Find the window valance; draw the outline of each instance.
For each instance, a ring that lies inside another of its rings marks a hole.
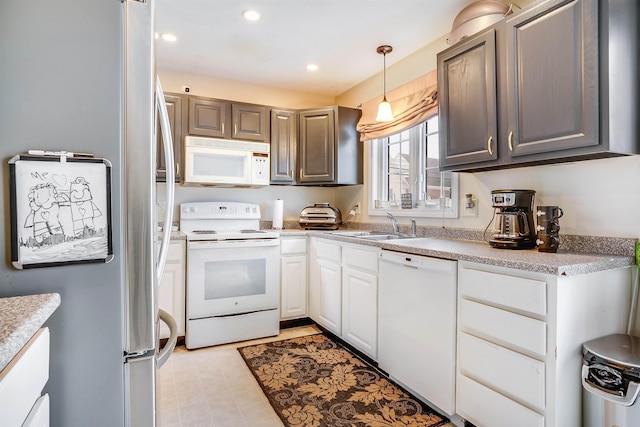
[[[357,127],[362,141],[384,137],[396,133],[420,123],[437,113],[437,72],[435,70],[393,90],[387,92],[386,96],[391,105],[395,119],[390,122],[376,122],[377,108],[382,99],[382,95],[362,104],[362,115]]]

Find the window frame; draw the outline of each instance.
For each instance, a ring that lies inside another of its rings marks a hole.
[[[391,212],[394,216],[403,217],[426,218],[459,218],[458,202],[459,196],[459,174],[454,172],[441,172],[441,194],[444,180],[443,174],[451,174],[451,198],[441,199],[435,205],[402,209],[400,200],[396,200],[398,207],[376,207],[375,202],[380,194],[384,200],[388,200],[388,190],[385,183],[386,173],[379,173],[380,170],[388,171],[388,157],[385,152],[389,144],[381,142],[390,137],[385,137],[367,141],[369,148],[369,164],[368,173],[369,177],[368,200],[368,213],[369,217],[383,216]],[[410,132],[419,132],[423,134],[411,140],[410,147],[411,163],[409,169],[411,181],[410,187],[413,195],[418,194],[417,185],[415,178],[422,170],[426,174],[427,135],[434,135],[427,130],[423,132],[411,128]],[[418,161],[414,161],[416,147],[420,150],[424,150],[420,155]],[[426,121],[413,127],[423,126]],[[433,116],[426,120],[432,119],[438,116]],[[446,202],[446,207],[441,205]],[[423,148],[418,147],[422,144]]]

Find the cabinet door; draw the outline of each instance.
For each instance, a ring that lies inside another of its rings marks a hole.
[[[311,303],[310,307],[311,309],[310,317],[321,325],[337,335],[341,335],[341,300],[342,296],[341,275],[341,268],[340,264],[323,259],[316,259],[315,270],[311,277],[310,299]]]
[[[193,97],[189,97],[188,120],[188,133],[192,135],[210,137],[229,138],[231,134],[230,126],[231,112],[231,106],[228,102],[202,98]]]
[[[165,94],[165,99],[171,130],[173,148],[175,176],[175,181],[180,183],[181,179],[182,136],[183,134],[183,98],[181,95]],[[166,169],[164,147],[160,130],[160,125],[158,120],[157,152],[156,165],[157,165],[156,178],[156,182],[166,182]]]
[[[295,183],[295,179],[297,146],[297,128],[295,111],[289,110],[277,110],[275,109],[271,111],[271,183]]]
[[[551,0],[506,20],[506,61],[507,91],[506,97],[508,121],[507,138],[510,155],[517,161],[533,160],[565,155],[557,151],[598,145],[598,91],[597,0]],[[550,153],[547,157],[539,154]]]
[[[281,257],[281,298],[280,319],[290,319],[303,317],[307,315],[307,259],[306,255],[301,255],[289,256],[290,255]]]
[[[440,164],[443,169],[452,166],[491,161],[498,159],[497,140],[496,68],[496,44],[495,29],[491,29],[460,43],[438,55],[439,116]]]
[[[298,182],[303,183],[332,183],[335,179],[335,133],[334,129],[335,119],[334,109],[322,109],[320,110],[304,111],[299,113],[299,132],[300,138],[299,167],[300,169]]]
[[[347,267],[343,270],[342,283],[343,290],[342,301],[342,338],[369,356],[375,359],[377,355],[377,275]]]
[[[184,264],[172,264],[166,263],[159,288],[158,301],[158,306],[169,314],[175,319],[178,329],[178,336],[185,336],[185,305],[184,282]],[[169,338],[169,328],[162,322],[160,322],[160,338]]]
[[[232,106],[232,138],[245,140],[249,140],[263,142],[269,142],[269,115],[270,109],[266,106],[246,104],[234,104]]]

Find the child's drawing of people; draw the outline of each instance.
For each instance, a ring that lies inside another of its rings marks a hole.
[[[93,219],[103,215],[95,203],[94,204],[89,184],[84,177],[77,177],[70,185],[70,193],[69,193],[74,234],[78,237],[84,236],[85,230],[96,231],[96,227]]]
[[[25,219],[24,228],[33,228],[33,238],[38,245],[42,245],[46,241],[49,243],[58,243],[64,240],[64,231],[59,219],[60,203],[65,201],[64,196],[59,194],[53,184],[49,183],[42,183],[30,188],[28,198],[31,210]]]

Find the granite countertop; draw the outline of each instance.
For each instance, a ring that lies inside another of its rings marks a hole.
[[[427,256],[460,261],[465,261],[556,275],[565,275],[570,276],[626,267],[635,265],[635,258],[631,255],[604,254],[564,250],[560,249],[557,253],[545,253],[537,251],[537,249],[521,250],[497,249],[492,247],[485,241],[436,237],[420,237],[387,241],[377,241],[336,234],[325,231],[303,230],[279,230],[281,236],[291,236],[300,235],[304,232],[309,235],[328,239],[354,243],[411,254]]]
[[[31,338],[57,308],[60,304],[61,300],[60,295],[55,293],[24,296],[0,298],[0,371],[4,368]]]

